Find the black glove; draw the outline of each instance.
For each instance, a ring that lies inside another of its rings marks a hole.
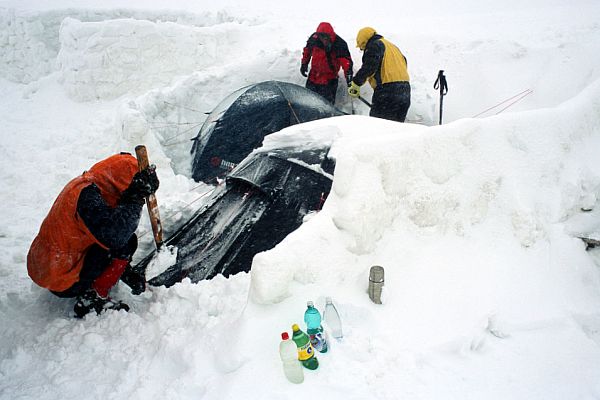
[[[143,204],[147,196],[155,192],[159,186],[159,181],[154,167],[153,165],[135,174],[128,188],[123,193],[121,197],[121,202],[126,203],[134,203]]]
[[[146,289],[146,282],[145,271],[141,270],[137,270],[132,267],[131,264],[128,264],[120,278],[120,280],[130,287],[132,294],[137,295],[143,293]]]
[[[307,77],[308,73],[307,75],[308,68],[308,64],[302,64],[300,70],[301,74],[305,77]]]

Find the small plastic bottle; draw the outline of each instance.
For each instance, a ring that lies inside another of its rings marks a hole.
[[[304,382],[304,375],[302,366],[298,359],[298,351],[295,342],[290,339],[288,332],[283,332],[281,335],[282,341],[280,342],[279,351],[283,366],[284,373],[286,377],[290,382],[298,384]]]
[[[323,329],[321,325],[321,316],[318,310],[314,306],[313,301],[307,301],[307,308],[304,315],[304,319],[307,326],[307,332],[310,338],[311,343],[316,350],[322,353],[326,353],[328,350],[328,344],[325,337],[323,333]]]
[[[299,329],[301,328],[295,323],[292,327],[293,331],[293,335],[292,339],[295,343],[297,347],[297,356],[303,366],[309,369],[313,370],[317,369],[319,364],[317,358],[314,353],[314,350],[312,346],[308,335]]]
[[[338,312],[335,306],[332,301],[331,297],[327,297],[326,300],[325,311],[324,309],[323,318],[324,322],[329,329],[332,336],[337,339],[341,339],[343,336],[342,327],[342,323]]]

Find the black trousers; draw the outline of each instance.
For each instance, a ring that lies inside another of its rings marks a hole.
[[[306,88],[320,95],[326,99],[326,100],[332,104],[335,104],[336,95],[338,86],[338,80],[336,76],[336,79],[331,79],[328,83],[323,85],[314,83],[309,80],[307,80],[306,84]]]
[[[372,98],[372,105],[369,116],[402,122],[404,122],[410,105],[411,90],[409,82],[394,82],[381,85],[375,89]]]
[[[50,291],[55,295],[62,298],[71,298],[81,295],[91,288],[93,283],[106,269],[114,259],[131,259],[137,248],[138,242],[136,234],[133,234],[125,247],[115,250],[107,250],[96,244],[92,245],[85,255],[82,269],[79,277],[79,281],[75,283],[69,288],[61,292]]]

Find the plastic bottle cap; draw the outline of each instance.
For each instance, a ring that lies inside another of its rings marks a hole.
[[[326,302],[327,304],[331,304],[332,302],[332,298],[330,297],[326,297]]]
[[[293,331],[296,332],[294,331],[299,331],[300,329],[298,324],[293,324],[292,327]]]
[[[282,340],[287,340],[289,339],[289,335],[288,332],[285,332],[281,333],[281,336]]]
[[[314,307],[314,305],[313,301],[307,301],[307,306],[310,307]]]

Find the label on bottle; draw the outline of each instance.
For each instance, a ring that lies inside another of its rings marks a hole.
[[[310,340],[310,342],[314,348],[316,350],[320,352],[326,352],[328,347],[327,346],[326,340],[322,332],[323,331],[317,331],[317,332],[313,334],[309,334]]]
[[[314,354],[314,350],[312,346],[310,341],[307,341],[306,344],[305,344],[300,347],[298,347],[298,358],[300,361],[304,361],[310,359]]]

